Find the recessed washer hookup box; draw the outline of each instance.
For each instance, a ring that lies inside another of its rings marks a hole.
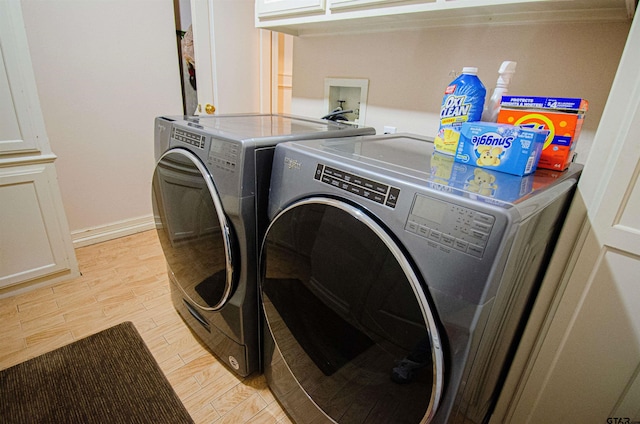
[[[545,142],[538,166],[540,168],[557,170],[561,171],[566,169],[573,159],[573,154],[581,129],[585,114],[588,109],[588,100],[579,98],[534,97],[520,96],[503,96],[497,122],[520,126],[550,130]]]
[[[548,131],[486,122],[474,122],[472,123],[463,123],[461,127],[460,138],[455,156],[456,162],[492,169],[496,171],[522,176],[527,175],[535,171]]]

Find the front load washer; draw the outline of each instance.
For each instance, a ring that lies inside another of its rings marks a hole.
[[[489,417],[501,387],[571,199],[582,167],[573,164],[566,172],[541,171],[523,178],[453,162],[453,158],[435,153],[431,142],[409,134],[291,142],[276,146],[269,203],[270,222],[261,251],[261,295],[264,311],[264,368],[269,387],[297,423],[483,423]]]
[[[243,114],[193,117],[158,117],[155,121],[155,151],[157,162],[152,184],[153,205],[157,231],[167,263],[173,302],[180,314],[191,328],[219,358],[241,376],[246,376],[259,368],[259,305],[257,291],[257,261],[259,241],[266,228],[266,203],[274,147],[278,142],[316,137],[335,137],[376,133],[372,128],[359,128],[327,121],[280,115]]]

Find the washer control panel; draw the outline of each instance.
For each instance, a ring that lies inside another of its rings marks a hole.
[[[206,136],[198,133],[185,130],[174,126],[172,133],[172,138],[177,141],[185,143],[200,149],[205,149],[205,144]]]
[[[226,171],[235,172],[237,168],[240,146],[232,141],[216,138],[209,135],[174,126],[172,130],[171,136],[173,140],[184,143],[207,152],[207,143],[209,143],[208,149],[207,160],[208,164],[222,170]],[[189,123],[190,126],[201,128],[199,125]]]
[[[230,141],[219,139],[212,137],[211,142],[211,146],[209,150],[208,161],[212,166],[228,171],[235,172],[237,168],[238,158],[240,146]]]
[[[495,221],[495,217],[472,209],[434,199],[417,193],[405,226],[406,230],[446,247],[465,253],[478,258],[482,258]]]
[[[343,190],[384,205],[395,209],[401,189],[369,179],[331,167],[318,163],[314,177],[315,179]]]

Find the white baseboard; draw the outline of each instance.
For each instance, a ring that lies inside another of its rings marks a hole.
[[[150,215],[142,217],[134,218],[97,227],[72,231],[71,236],[74,248],[77,248],[122,237],[149,230],[155,229],[155,223],[153,215]]]

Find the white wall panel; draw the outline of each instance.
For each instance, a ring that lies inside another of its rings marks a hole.
[[[154,117],[164,114],[182,115],[182,107],[173,6],[172,0],[140,1],[116,0],[62,1],[22,0],[24,18],[40,100],[51,147],[58,157],[56,162],[62,196],[72,234],[82,236],[88,231],[118,222],[151,216],[151,180],[154,166],[153,147]]]

